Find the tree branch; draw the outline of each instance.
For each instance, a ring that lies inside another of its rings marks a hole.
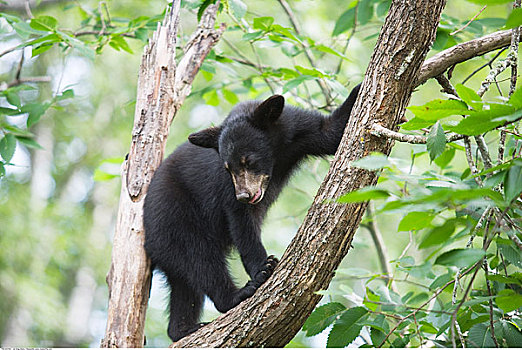
[[[443,73],[449,68],[455,65],[497,49],[509,46],[511,41],[511,30],[506,30],[497,32],[463,43],[459,44],[440,52],[424,62],[414,85],[418,86],[423,84],[429,79],[437,76]]]
[[[386,128],[379,124],[376,123],[372,125],[370,130],[371,134],[378,137],[384,137],[398,141],[403,142],[414,144],[425,144],[427,140],[426,136],[404,134],[390,130]],[[447,143],[455,141],[462,139],[467,136],[454,133],[450,134],[446,135],[446,141]]]
[[[350,166],[351,162],[377,150],[388,155],[393,143],[371,135],[369,131],[374,123],[379,123],[393,130],[403,115],[414,87],[415,78],[434,38],[444,0],[423,1],[419,0],[412,1],[394,0],[391,6],[379,37],[363,83],[334,161],[305,219],[270,279],[258,289],[256,294],[213,322],[175,343],[174,347],[278,347],[287,344],[295,335],[321,298],[316,292],[327,288],[339,264],[350,248],[351,242],[366,208],[366,203],[352,204],[342,204],[329,200],[362,187],[376,184],[378,173]]]

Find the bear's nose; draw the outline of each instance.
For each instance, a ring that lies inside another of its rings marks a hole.
[[[251,196],[248,192],[242,192],[238,194],[236,194],[237,201],[238,200],[242,202],[248,202],[250,200]]]

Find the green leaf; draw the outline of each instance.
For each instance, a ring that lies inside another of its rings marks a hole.
[[[501,324],[503,333],[503,337],[506,341],[508,347],[517,348],[515,347],[520,347],[522,343],[522,333],[517,327],[514,323],[504,320],[500,320]]]
[[[120,48],[125,51],[131,54],[133,53],[132,49],[130,47],[124,38],[124,37],[117,35],[113,35],[110,40],[109,45],[117,50]]]
[[[463,268],[475,263],[484,257],[486,253],[480,249],[474,249],[470,248],[466,249],[462,248],[457,248],[444,253],[438,256],[436,260],[435,259],[435,264],[443,265],[448,266],[455,266],[461,268]]]
[[[53,47],[55,45],[52,43],[42,43],[44,44],[33,46],[33,47],[31,51],[31,56],[34,57],[35,57],[47,51]]]
[[[497,245],[501,252],[505,260],[506,260],[510,263],[520,268],[522,268],[522,252],[518,249],[516,249],[512,246],[510,241],[507,241],[507,244],[499,243],[499,239],[497,239]]]
[[[480,323],[473,326],[469,331],[467,340],[468,344],[468,347],[479,348],[494,348],[495,344],[492,338],[491,332],[489,326],[482,323]]]
[[[517,88],[510,98],[508,102],[508,103],[516,109],[522,109],[522,87]]]
[[[398,231],[402,231],[419,230],[424,228],[430,225],[431,221],[434,219],[434,215],[428,212],[415,211],[409,213],[405,216],[401,220],[398,227]]]
[[[202,96],[206,103],[212,106],[216,106],[219,105],[220,102],[219,97],[216,90],[214,89],[213,89],[202,95],[204,96]]]
[[[437,121],[435,125],[431,129],[428,135],[426,140],[426,144],[430,157],[432,161],[443,153],[446,143],[446,139],[444,131],[439,122]]]
[[[332,35],[332,36],[336,36],[345,32],[355,26],[356,9],[354,6],[343,13],[336,22]]]
[[[373,9],[374,1],[372,0],[359,0],[357,12],[357,19],[360,24],[363,25],[369,22],[373,16]]]
[[[4,135],[4,136],[0,141],[0,156],[1,154],[3,160],[7,163],[9,163],[13,156],[16,148],[16,139],[14,135],[9,133]]]
[[[59,101],[71,98],[74,98],[74,90],[72,89],[67,89],[62,92],[61,95],[56,96],[56,99]]]
[[[443,286],[450,281],[453,280],[453,274],[452,272],[448,272],[448,273],[439,276],[430,284],[429,288],[431,289],[435,289],[439,288]]]
[[[427,121],[418,117],[415,117],[411,119],[407,122],[400,125],[403,130],[417,130],[431,126],[435,122],[431,121]]]
[[[519,112],[512,106],[504,104],[497,104],[489,103],[489,110],[473,111],[469,111],[469,116],[463,119],[455,126],[448,126],[448,129],[458,133],[472,136],[484,133],[504,124],[505,120],[514,119],[520,117],[515,113]]]
[[[352,166],[369,170],[376,170],[387,167],[388,168],[392,166],[387,156],[381,153],[375,152],[374,153],[355,161],[351,164]]]
[[[6,176],[5,175],[5,169],[4,164],[1,160],[0,163],[0,177]]]
[[[231,8],[232,13],[235,18],[240,19],[244,17],[245,15],[247,10],[247,6],[243,1],[239,0],[229,0],[230,10]]]
[[[455,87],[459,97],[475,110],[481,110],[483,105],[481,97],[472,89],[465,86],[461,84],[457,84]]]
[[[148,29],[144,28],[139,28],[134,31],[136,38],[145,43],[147,42],[148,38],[148,33],[149,33]]]
[[[498,293],[498,295],[495,300],[498,306],[506,313],[510,312],[519,308],[522,307],[522,295],[510,289],[504,289]]]
[[[119,176],[120,175],[112,174],[108,173],[103,171],[99,169],[96,169],[94,172],[93,179],[94,181],[99,182],[107,181]]]
[[[53,31],[56,29],[58,22],[54,17],[48,16],[38,16],[40,17],[33,18],[30,23],[30,27],[37,30],[49,32],[49,31]]]
[[[303,327],[303,331],[305,331],[307,336],[312,336],[320,333],[336,320],[341,313],[346,310],[345,306],[341,304],[336,302],[332,302],[325,305],[320,306],[316,308],[306,321]]]
[[[522,166],[512,166],[508,171],[504,181],[504,194],[507,202],[511,202],[514,199],[519,196],[522,191]]]
[[[31,148],[38,149],[42,149],[44,148],[33,139],[29,137],[21,136],[16,136],[17,140],[26,146]]]
[[[258,17],[253,19],[253,28],[256,29],[264,31],[269,31],[271,26],[274,22],[274,18],[272,17]]]
[[[5,98],[6,96],[7,101],[10,104],[19,108],[21,107],[21,101],[19,96],[17,92],[15,91],[10,91],[8,90],[4,92]]]
[[[439,157],[438,157],[434,160],[435,164],[437,164],[441,169],[445,169],[455,156],[455,148],[451,147],[446,149],[445,150]]]
[[[521,281],[513,277],[511,277],[500,275],[493,275],[489,274],[487,277],[488,280],[495,281],[500,283],[511,284],[517,284],[522,285]],[[491,263],[490,266],[492,265]]]
[[[235,93],[227,89],[223,88],[222,91],[224,97],[226,101],[233,105],[234,105],[239,102],[239,99]]]
[[[516,8],[518,9],[513,9],[513,10],[508,17],[505,27],[507,29],[514,28],[518,27],[522,25],[522,8]]]
[[[31,104],[28,104],[24,105],[21,109],[22,112],[27,113],[29,114],[27,120],[27,127],[29,128],[40,120],[41,117],[46,111],[50,105],[51,104],[46,104],[35,103]]]
[[[352,343],[359,334],[363,326],[363,325],[358,322],[364,322],[364,318],[369,312],[363,307],[355,307],[345,311],[335,323],[328,337],[327,347],[344,347]]]
[[[365,202],[370,200],[381,199],[387,199],[390,195],[386,190],[378,189],[371,187],[367,187],[362,189],[345,194],[340,197],[336,202],[343,203],[352,203]]]
[[[302,75],[289,81],[283,86],[283,93],[292,90],[296,88],[303,83],[308,80],[314,80],[315,78],[311,76],[306,75]]]
[[[436,99],[422,106],[412,106],[407,108],[414,113],[416,117],[418,117],[426,121],[430,121],[435,122],[443,118],[454,115],[461,115],[469,113],[467,106],[464,102],[457,100],[446,100]]]
[[[244,34],[242,38],[242,40],[246,41],[250,41],[259,39],[259,38],[263,37],[264,33],[262,30],[254,32]]]
[[[451,237],[455,230],[455,220],[448,220],[442,225],[434,228],[427,234],[419,245],[419,248],[425,248],[444,243]]]
[[[322,44],[320,44],[313,47],[315,49],[322,52],[334,55],[345,60],[349,60],[346,55],[332,48]]]

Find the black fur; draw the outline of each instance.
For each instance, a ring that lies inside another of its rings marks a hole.
[[[284,97],[276,95],[264,101],[248,101],[236,105],[221,126],[207,129],[189,136],[189,142],[183,144],[162,163],[155,174],[149,188],[144,207],[145,247],[154,267],[163,271],[171,288],[168,334],[174,342],[201,327],[199,321],[204,295],[208,296],[220,312],[226,312],[254,294],[255,290],[271,275],[277,263],[274,257],[268,257],[260,238],[261,224],[269,207],[276,199],[294,169],[308,155],[321,156],[335,154],[359,89],[359,84],[343,104],[329,116],[313,111],[284,105]],[[236,288],[227,268],[226,257],[231,247],[237,247],[244,266],[251,279],[243,288]],[[238,200],[238,184],[235,188],[227,168],[232,175],[245,170],[254,176],[263,175],[267,180],[244,196],[243,201]],[[250,204],[258,198],[263,198],[256,204]]]

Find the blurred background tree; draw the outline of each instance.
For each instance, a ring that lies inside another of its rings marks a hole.
[[[0,1],[0,246],[0,339],[2,346],[98,346],[105,328],[107,293],[105,278],[110,262],[111,241],[119,196],[119,168],[128,150],[133,122],[138,67],[142,48],[168,5],[167,1],[9,1]],[[189,97],[173,123],[167,149],[167,155],[193,131],[221,122],[233,104],[246,99],[264,98],[273,93],[283,93],[290,103],[327,111],[342,101],[352,86],[361,81],[390,2],[385,0],[272,1],[226,0],[217,22],[227,22],[228,29],[201,69]],[[357,345],[377,343],[390,328],[390,319],[424,303],[436,289],[459,274],[459,266],[448,263],[433,267],[436,254],[465,246],[475,225],[455,219],[455,211],[442,213],[423,203],[411,203],[385,212],[386,198],[376,202],[374,211],[355,237],[353,248],[324,297],[324,302],[341,302],[329,307],[339,314],[349,307],[365,307],[375,313],[392,314],[386,321],[371,319],[373,326],[362,323],[354,338]],[[434,181],[454,183],[456,178],[472,180],[461,140],[436,152],[432,146],[397,143],[383,172],[382,189],[407,192],[424,187],[429,176]],[[328,167],[328,159],[313,159],[305,163],[269,213],[263,229],[263,239],[269,253],[280,257],[300,224]],[[519,24],[508,0],[484,6],[488,1],[461,1],[448,2],[430,55],[458,43],[502,29],[509,20]],[[505,298],[495,302],[495,321],[507,342],[499,344],[515,346],[520,339],[520,250],[505,232],[487,253],[491,269],[505,270],[504,279],[498,277],[487,287]],[[423,316],[420,324],[410,316],[397,329],[404,337],[392,336],[386,346],[431,345],[440,331],[440,345],[451,345],[448,316],[437,312]],[[166,298],[161,276],[154,277],[146,324],[147,346],[166,346]],[[489,320],[488,301],[493,299],[482,293],[486,281],[483,274],[471,303],[459,315],[460,332],[467,336],[474,325],[474,336],[488,335]],[[497,50],[458,66],[451,80],[462,83],[476,68],[486,65],[465,83],[476,91],[494,64],[506,58],[509,50]],[[183,45],[194,28],[202,8],[211,1],[186,0],[182,10]],[[421,105],[436,98],[446,99],[436,81],[430,80],[412,95],[411,105]],[[325,346],[329,331],[310,331],[310,324],[306,332],[297,335],[290,346]],[[426,235],[450,220],[453,229],[446,235],[451,245],[437,241],[423,244],[436,249],[417,249]],[[484,100],[507,101],[497,96],[510,90],[510,75],[508,70],[497,77],[493,88],[484,95]],[[516,128],[507,134],[507,159],[520,157],[520,132]],[[488,184],[492,188],[515,176],[514,164],[501,168]],[[376,249],[375,233],[382,232],[380,248],[385,247],[390,272],[386,274]],[[237,255],[233,256],[231,267],[239,282],[247,279]],[[204,318],[205,322],[219,315],[208,302]],[[498,145],[499,132],[493,130],[486,137],[488,144]],[[513,203],[506,207],[520,217],[516,189]],[[522,188],[522,182],[517,176],[508,186]],[[452,285],[441,294],[451,301]],[[421,133],[431,123],[411,128]],[[473,147],[473,156],[478,159],[477,146]],[[506,306],[506,298],[516,301]],[[412,211],[426,214],[407,215]],[[470,203],[480,208],[484,203]]]

